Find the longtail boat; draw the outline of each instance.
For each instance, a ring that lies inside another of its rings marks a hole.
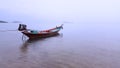
[[[20,33],[22,33],[28,37],[29,39],[40,38],[44,38],[54,36],[60,34],[58,33],[62,28],[63,30],[63,24],[59,26],[57,26],[53,28],[46,30],[41,30],[39,31],[35,30],[27,29],[27,26],[23,24],[19,24],[19,26],[18,30],[22,32]]]

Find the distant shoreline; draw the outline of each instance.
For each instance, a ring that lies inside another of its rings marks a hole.
[[[5,21],[4,21],[0,21],[0,23],[9,23]]]

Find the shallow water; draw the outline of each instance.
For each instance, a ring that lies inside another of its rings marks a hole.
[[[42,39],[34,40],[31,41],[26,38],[24,41],[21,39],[22,35],[20,32],[16,31],[14,31],[0,32],[1,37],[0,42],[0,68],[119,68],[120,66],[120,58],[119,60],[120,54],[120,42],[119,44],[120,39],[120,35],[119,28],[120,30],[119,24],[83,24],[71,23],[68,23],[64,24],[64,29],[60,31],[60,35],[52,37]],[[10,25],[13,26],[5,29],[17,29],[18,25],[19,24],[14,24],[16,25]],[[5,28],[5,24],[0,24],[1,28],[4,29]],[[46,26],[46,27],[50,27],[53,25],[48,25],[50,26]]]

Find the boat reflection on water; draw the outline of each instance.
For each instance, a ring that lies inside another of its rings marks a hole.
[[[23,43],[21,47],[20,46],[21,52],[26,53],[28,50],[30,45],[31,46],[36,46],[36,43],[39,42],[43,43],[44,42],[48,39],[54,38],[55,37],[59,37],[57,38],[62,37],[63,37],[63,34],[61,32],[60,34],[58,33],[57,35],[46,38],[39,38],[31,39],[23,40],[22,38],[23,42]]]

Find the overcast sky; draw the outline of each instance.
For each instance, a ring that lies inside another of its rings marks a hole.
[[[29,15],[35,17],[42,17],[40,18],[55,20],[53,19],[64,20],[69,20],[73,22],[94,22],[98,23],[102,22],[106,23],[104,22],[118,22],[116,23],[120,22],[119,17],[120,19],[120,0],[0,0],[0,10],[3,10],[7,12],[8,11],[12,13],[18,14]],[[94,21],[95,20],[97,21]]]

